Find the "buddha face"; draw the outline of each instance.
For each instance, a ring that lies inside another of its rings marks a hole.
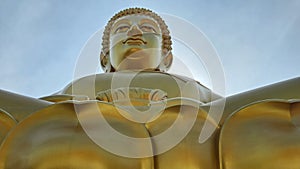
[[[110,37],[110,46],[111,46],[109,59],[112,66],[116,71],[127,70],[152,70],[156,69],[159,65],[162,59],[161,53],[162,41],[162,37],[161,30],[157,21],[149,16],[141,15],[129,15],[120,18],[116,20],[112,26]]]

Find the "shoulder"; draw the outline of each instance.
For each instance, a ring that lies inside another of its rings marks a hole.
[[[189,90],[192,90],[191,87],[199,93],[203,102],[208,102],[212,100],[211,98],[212,93],[211,90],[194,80],[189,78],[177,75],[159,72],[152,72],[144,71],[140,72],[120,72],[99,74],[87,76],[79,79],[71,83],[61,91],[61,94],[78,95],[85,95],[94,100],[99,92],[117,88],[131,87],[140,88],[155,89],[159,89],[167,93],[168,98],[181,97],[188,92],[187,88],[191,88]]]

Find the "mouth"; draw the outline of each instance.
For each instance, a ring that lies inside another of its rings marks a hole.
[[[141,58],[143,56],[143,52],[141,51],[144,51],[139,48],[132,48],[126,51],[124,56],[128,59],[132,60],[136,60]]]
[[[122,42],[123,44],[134,45],[143,45],[147,44],[147,42],[140,38],[137,38],[132,37],[128,38]]]

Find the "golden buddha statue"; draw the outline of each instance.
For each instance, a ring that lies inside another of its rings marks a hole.
[[[209,110],[217,103],[225,100],[195,80],[189,78],[166,73],[172,63],[171,40],[168,28],[162,18],[150,10],[141,8],[130,8],[119,12],[110,19],[104,31],[100,61],[105,73],[84,77],[73,82],[65,88],[58,94],[37,99],[22,96],[4,91],[0,91],[0,126],[0,140],[2,144],[0,148],[0,169],[14,169],[18,168],[31,169],[65,169],[140,168],[144,169],[171,168],[186,169],[203,168],[215,169],[268,168],[300,168],[298,160],[300,156],[300,133],[298,129],[300,108],[300,78],[294,79],[226,98],[226,105],[223,114]],[[199,142],[199,136],[206,127],[211,131],[203,142]],[[215,117],[222,116],[220,120]]]

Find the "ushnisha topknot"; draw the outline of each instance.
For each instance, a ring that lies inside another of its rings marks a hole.
[[[149,9],[141,8],[135,7],[137,8],[130,8],[122,10],[114,15],[108,22],[104,30],[102,40],[102,48],[100,56],[100,58],[103,69],[106,69],[103,67],[105,67],[102,62],[103,58],[109,56],[110,44],[110,34],[112,26],[116,20],[124,16],[138,14],[149,16],[156,20],[159,25],[160,28],[162,33],[162,55],[165,56],[169,55],[172,57],[171,51],[172,47],[171,48],[172,43],[171,39],[170,32],[168,29],[168,27],[162,18],[158,15]],[[167,64],[166,69],[167,69],[171,66]]]

